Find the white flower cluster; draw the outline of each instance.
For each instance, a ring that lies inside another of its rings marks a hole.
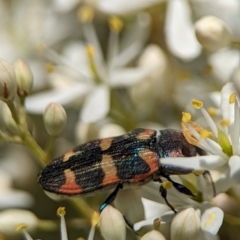
[[[240,196],[239,192],[240,180],[240,68],[239,63],[240,27],[240,0],[223,1],[215,0],[87,0],[62,0],[42,1],[16,0],[8,1],[0,0],[1,30],[0,68],[0,240],[18,239],[19,232],[23,233],[25,239],[30,240],[48,232],[57,239],[58,228],[52,208],[58,209],[57,214],[60,218],[61,239],[65,240],[83,236],[89,240],[97,239],[114,240],[136,239],[147,240],[220,240],[224,239],[235,240],[240,236]],[[203,150],[205,155],[189,157],[175,157],[161,158],[160,162],[165,165],[193,169],[192,174],[171,177],[175,182],[184,185],[194,196],[188,196],[177,191],[163,176],[161,185],[167,192],[168,206],[159,193],[160,183],[149,182],[139,188],[120,189],[113,204],[105,207],[100,214],[95,211],[103,202],[102,194],[93,194],[94,198],[71,199],[67,204],[78,211],[69,211],[65,221],[65,209],[45,196],[37,183],[37,173],[40,169],[33,160],[43,167],[49,163],[51,159],[62,154],[75,145],[98,139],[120,135],[139,127],[159,130],[164,129],[181,128],[181,113],[183,134],[189,143]]]

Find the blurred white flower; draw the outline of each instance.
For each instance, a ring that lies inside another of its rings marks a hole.
[[[185,0],[169,0],[168,5],[166,19],[165,31],[166,37],[166,42],[172,54],[184,60],[189,61],[195,58],[200,55],[201,51],[201,47],[196,38],[194,31],[194,27],[193,23],[191,19],[191,11],[189,7],[189,3]]]
[[[7,210],[0,212],[0,232],[10,236],[16,234],[16,229],[17,225],[24,222],[28,227],[28,231],[31,232],[35,231],[37,228],[39,223],[39,219],[35,216],[35,214],[31,212],[26,210],[14,209],[9,209],[11,210]]]
[[[32,196],[28,193],[27,192],[15,189],[12,186],[12,177],[4,171],[0,170],[0,209],[13,208],[29,207],[33,204],[33,200]]]
[[[206,16],[202,18],[195,22],[195,27],[196,37],[203,47],[205,49],[211,52],[213,52],[217,51],[222,48],[226,47],[231,44],[230,43],[232,39],[232,37],[229,29],[223,21],[216,17],[212,16]]]
[[[137,67],[133,68],[125,67],[132,59],[136,57],[146,40],[149,29],[150,19],[147,14],[138,14],[135,23],[132,25],[131,30],[125,31],[119,44],[119,30],[115,30],[115,24],[119,21],[117,18],[109,20],[115,23],[110,27],[110,34],[106,61],[105,62],[98,38],[93,25],[91,21],[83,21],[83,31],[85,38],[88,43],[87,49],[82,47],[81,43],[73,45],[78,48],[67,52],[71,54],[70,59],[74,60],[78,60],[75,64],[71,65],[68,60],[62,61],[63,57],[55,55],[57,54],[50,49],[47,49],[48,56],[55,62],[65,64],[72,68],[72,80],[63,88],[58,88],[52,91],[33,95],[27,98],[26,107],[29,112],[41,113],[48,102],[53,101],[58,102],[63,105],[73,102],[76,98],[85,97],[82,109],[80,116],[83,121],[88,122],[94,122],[105,117],[109,110],[110,104],[110,88],[129,86],[135,84],[150,74],[154,68],[153,66],[144,67]],[[64,80],[64,76],[59,75],[57,72],[53,74],[57,80],[62,79],[64,83],[69,77]],[[66,65],[65,67],[56,69],[66,73]],[[76,52],[80,55],[76,59]],[[85,50],[84,54],[80,49]],[[80,14],[83,19],[83,13]],[[79,71],[79,66],[81,70]]]

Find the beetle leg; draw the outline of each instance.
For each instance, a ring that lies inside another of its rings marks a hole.
[[[113,202],[115,199],[120,188],[121,189],[123,188],[122,184],[118,184],[115,190],[111,193],[100,207],[99,209],[100,213],[103,211],[106,206],[112,203],[113,203]],[[132,224],[128,221],[126,217],[123,214],[123,217],[127,226],[134,232],[137,234],[134,229]]]
[[[113,202],[115,199],[120,188],[121,189],[123,188],[122,184],[118,184],[116,188],[107,198],[101,206],[100,205],[99,211],[102,212],[105,207],[110,204],[113,203]]]
[[[159,191],[161,195],[165,201],[167,205],[171,208],[171,209],[176,215],[177,212],[174,208],[169,202],[167,199],[167,191],[162,185],[159,187]]]
[[[206,170],[203,174],[203,176],[207,181],[211,183],[213,190],[213,197],[217,196],[216,195],[216,188],[211,175],[210,172]]]
[[[187,195],[192,196],[194,196],[194,194],[185,186],[172,180],[169,176],[162,176],[172,183],[175,188],[180,192]]]

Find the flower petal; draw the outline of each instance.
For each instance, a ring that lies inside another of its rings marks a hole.
[[[137,0],[133,1],[123,0],[117,0],[113,1],[109,0],[100,0],[102,1],[98,1],[98,3],[97,7],[102,11],[107,13],[119,15],[124,15],[132,13],[151,6],[158,3],[164,2],[164,0],[152,0],[148,1],[144,0]]]
[[[109,110],[110,105],[109,100],[110,102],[109,90],[107,85],[99,85],[92,90],[86,98],[84,104],[82,111],[80,115],[81,120],[85,122],[94,122],[99,120],[105,117]]]
[[[223,213],[223,212],[220,208],[216,207],[210,207],[212,208],[208,208],[203,214],[201,220],[201,227],[203,231],[209,232],[215,235],[218,231],[222,224],[224,214]]]
[[[125,240],[126,236],[126,228],[125,221],[122,214],[116,209],[110,205],[107,205],[103,210],[100,216],[100,229],[104,239],[109,240],[116,239],[121,240]]]
[[[190,10],[188,4],[186,0],[168,0],[168,5],[166,23],[165,29],[166,33],[166,41],[171,52],[178,57],[186,60],[190,60],[198,56],[201,51],[201,47],[197,40],[195,36],[193,23],[191,23]]]
[[[221,94],[221,107],[223,119],[226,119],[230,120],[230,124],[233,123],[234,119],[234,104],[229,104],[229,98],[231,94],[235,92],[234,87],[232,82],[229,82],[223,86]]]
[[[234,181],[239,184],[240,182],[240,157],[235,155],[236,156],[232,156],[229,160],[229,164],[228,165],[230,169],[230,178]]]
[[[137,18],[134,24],[127,30],[126,31],[121,41],[121,46],[122,46],[119,53],[113,60],[113,66],[116,67],[121,67],[126,65],[131,61],[140,53],[146,42],[149,35],[149,32],[151,21],[150,15],[145,13],[141,13],[137,15]]]
[[[35,114],[42,114],[44,111],[47,105],[51,102],[56,102],[64,106],[64,105],[68,104],[84,95],[89,91],[91,87],[90,85],[82,84],[76,84],[72,86],[71,87],[59,90],[46,91],[38,94],[30,95],[26,100],[25,106],[28,112]]]
[[[181,167],[186,168],[190,168],[198,170],[203,170],[207,169],[209,170],[214,169],[223,165],[226,164],[227,161],[219,156],[217,155],[209,155],[205,156],[188,157],[184,157],[172,158],[173,157],[165,158],[161,158],[161,164],[172,165]]]
[[[114,202],[115,207],[125,216],[128,221],[132,224],[138,221],[140,221],[144,219],[144,210],[141,198],[134,189],[124,189],[120,191],[119,190],[117,197]]]
[[[130,86],[137,83],[145,78],[149,75],[152,74],[153,71],[157,69],[157,66],[148,66],[148,67],[141,68],[143,67],[134,68],[130,68],[118,69],[111,73],[110,81],[110,85],[113,87],[120,86]]]

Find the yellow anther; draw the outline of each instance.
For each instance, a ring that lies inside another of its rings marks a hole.
[[[211,117],[215,117],[217,114],[217,109],[213,107],[209,107],[207,110]]]
[[[156,218],[155,220],[154,218],[153,225],[154,230],[155,230],[159,231],[161,220],[160,218]]]
[[[94,212],[92,216],[91,222],[93,226],[96,226],[99,222],[99,214],[96,212]]]
[[[191,119],[191,114],[187,112],[182,112],[182,122],[186,123],[190,121]]]
[[[201,109],[203,106],[203,102],[199,100],[196,99],[192,99],[192,103],[193,107],[197,109]]]
[[[231,104],[235,102],[236,101],[236,97],[237,97],[236,93],[232,93],[229,98],[229,103]]]
[[[179,80],[182,81],[189,80],[191,75],[189,71],[187,70],[183,70],[179,72]]]
[[[220,122],[221,126],[225,127],[229,126],[230,122],[230,120],[228,119],[222,119]]]
[[[49,73],[52,73],[54,70],[54,65],[51,63],[47,63],[45,67],[46,67],[46,71]]]
[[[89,6],[84,6],[80,8],[79,9],[77,13],[77,16],[80,21],[85,23],[86,22],[90,22],[92,21],[94,17],[94,13],[93,9]]]
[[[213,133],[205,129],[203,129],[200,133],[201,138],[212,138],[213,137]]]
[[[205,224],[206,227],[212,226],[211,225],[214,221],[216,217],[215,213],[213,212],[209,214],[209,217]]]
[[[87,45],[86,47],[86,51],[87,55],[91,58],[93,58],[94,54],[94,46],[90,45]]]
[[[17,231],[19,231],[27,228],[27,224],[23,223],[21,223],[17,225],[16,230]]]
[[[213,69],[213,66],[209,64],[207,64],[204,69],[204,73],[207,74],[208,74],[212,73]]]
[[[46,46],[43,42],[38,42],[40,43],[37,43],[35,47],[38,52],[42,53],[44,50],[45,52]]]
[[[112,16],[109,20],[109,25],[111,30],[117,33],[121,31],[123,26],[123,23],[121,19],[115,16]]]
[[[203,128],[201,126],[194,122],[191,121],[187,123],[182,122],[182,124],[181,122],[183,134],[185,138],[189,143],[193,145],[198,146],[198,143],[200,141],[193,136],[188,128],[189,127],[193,128],[196,132],[200,134],[202,132]]]
[[[66,214],[65,207],[59,207],[57,210],[57,215],[61,217],[65,215]]]
[[[171,189],[173,185],[172,182],[168,181],[161,183],[162,187],[165,189]]]

